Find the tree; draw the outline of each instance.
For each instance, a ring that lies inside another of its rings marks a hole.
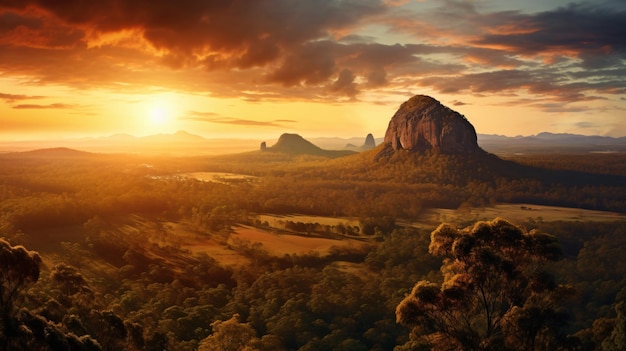
[[[16,322],[15,314],[16,310],[15,305],[24,287],[39,280],[41,259],[38,253],[33,251],[29,251],[22,246],[11,246],[5,239],[0,239],[0,312],[2,320],[0,338],[0,346],[4,345],[5,350],[10,343],[10,339],[18,333],[18,325]]]
[[[626,349],[626,303],[622,301],[616,304],[615,308],[617,315],[615,322],[614,328],[610,336],[602,342],[602,349],[608,351],[615,351],[622,350]]]
[[[408,296],[397,306],[396,316],[399,323],[412,328],[412,343],[426,345],[433,349],[490,350],[537,350],[539,337],[544,348],[549,348],[549,340],[564,317],[556,311],[557,305],[566,295],[567,289],[556,284],[553,277],[544,270],[546,262],[560,259],[560,250],[556,237],[536,231],[527,232],[503,219],[498,218],[492,221],[478,222],[472,227],[460,230],[444,223],[431,233],[430,254],[444,258],[441,270],[445,278],[441,285],[425,281],[418,282]]]
[[[257,349],[252,347],[252,344],[259,341],[256,335],[256,332],[249,323],[239,323],[239,314],[235,314],[232,318],[226,321],[216,321],[211,324],[213,330],[213,334],[202,340],[197,351],[251,351]]]
[[[87,297],[92,297],[93,294],[87,282],[77,269],[64,263],[59,263],[52,268],[51,275],[51,281],[58,285],[61,291],[61,300],[64,304],[69,305],[71,301],[71,297],[79,293]]]

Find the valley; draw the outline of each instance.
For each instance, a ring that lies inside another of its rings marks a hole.
[[[327,152],[299,136],[280,136],[277,147],[216,156],[90,153],[64,148],[0,154],[0,245],[6,257],[18,257],[26,263],[2,268],[12,270],[1,284],[18,284],[19,300],[5,313],[33,333],[26,335],[12,329],[3,329],[4,342],[24,350],[53,342],[43,336],[54,334],[70,350],[203,350],[221,333],[214,326],[228,324],[236,336],[243,330],[251,336],[243,342],[249,350],[412,350],[433,343],[414,334],[430,330],[413,330],[412,308],[425,290],[450,299],[436,310],[472,303],[473,284],[494,281],[492,294],[515,294],[529,304],[505,303],[507,320],[519,320],[520,309],[539,308],[554,315],[542,335],[556,351],[568,341],[592,351],[622,324],[621,304],[626,292],[625,267],[621,261],[626,249],[626,157],[623,153],[494,155],[484,151],[473,140],[472,128],[462,121],[463,132],[434,133],[425,138],[402,139],[404,131],[375,147],[351,152]],[[466,274],[482,274],[481,278],[463,286],[463,274],[451,281],[450,269],[478,260]],[[12,281],[24,265],[34,265],[38,277]],[[475,319],[473,327],[485,322],[478,308],[472,316],[450,309],[450,315]],[[408,107],[428,110],[433,99],[417,98]],[[450,126],[457,125],[453,111],[439,106]],[[487,329],[473,330],[487,339]],[[517,290],[507,290],[508,284],[521,284]],[[411,120],[411,110],[399,116]],[[507,336],[523,337],[515,329]],[[489,266],[504,261],[502,268]],[[516,267],[516,274],[503,274]],[[437,127],[438,122],[420,122]]]

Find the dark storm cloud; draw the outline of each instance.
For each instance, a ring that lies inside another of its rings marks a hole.
[[[295,51],[287,55],[283,60],[278,69],[268,75],[267,80],[271,82],[281,83],[287,86],[296,85],[301,83],[310,84],[317,84],[327,81],[333,74],[335,70],[335,57],[338,51],[337,44],[329,41],[323,41],[310,43],[301,46]]]
[[[589,90],[608,93],[614,93],[615,86],[625,86],[626,83],[612,82],[605,83],[599,82],[571,82],[568,77],[548,69],[526,70],[518,70],[504,70],[470,74],[464,74],[454,77],[433,76],[425,78],[419,81],[420,85],[433,87],[442,93],[464,93],[468,92],[476,94],[496,93],[503,94],[507,92],[512,95],[519,90],[523,90],[533,94],[549,96],[555,101],[566,102],[588,101],[605,99],[588,94]]]
[[[4,1],[5,6],[25,9],[27,5],[33,5],[53,14],[67,23],[102,32],[112,32],[128,29],[141,29],[145,38],[158,48],[169,50],[174,56],[201,54],[207,50],[215,54],[214,60],[227,62],[230,66],[242,68],[265,64],[276,59],[280,53],[307,41],[328,36],[331,31],[345,28],[355,24],[365,17],[383,12],[385,8],[379,0],[305,0],[299,1],[283,0],[265,1],[217,0],[159,1],[117,0],[87,1],[71,0],[63,1],[27,0],[23,1]]]
[[[67,25],[42,13],[38,13],[32,10],[25,13],[20,13],[11,11],[1,12],[2,8],[0,4],[0,42],[10,43],[14,45],[19,45],[31,47],[64,48],[80,45],[85,33],[81,30]]]
[[[557,101],[591,100],[594,94],[626,94],[624,61],[626,57],[626,12],[608,2],[573,5],[545,12],[525,13],[520,11],[482,12],[476,2],[444,0],[439,7],[412,12],[402,8],[395,10],[396,3],[380,0],[249,0],[200,0],[176,1],[104,0],[100,1],[0,0],[0,71],[33,76],[38,84],[60,83],[79,88],[114,87],[120,81],[134,89],[151,86],[202,92],[254,101],[286,98],[316,100],[355,101],[361,92],[376,89],[408,94],[417,87],[427,87],[443,93],[502,94],[513,95],[520,91],[551,96]],[[384,37],[371,36],[376,32],[359,32],[360,28],[370,24],[384,26],[393,35],[401,33],[405,44],[383,44]],[[123,39],[106,41],[101,36],[124,35]]]
[[[42,28],[42,21],[36,18],[23,16],[15,12],[6,12],[0,14],[0,33],[4,33],[8,31],[13,30],[21,26],[29,28]]]
[[[21,42],[24,48],[68,47],[67,51],[27,55],[21,52],[19,45],[7,47],[8,57],[0,58],[0,64],[26,66],[18,57],[28,57],[32,64],[24,71],[38,72],[52,81],[63,80],[72,84],[99,84],[103,67],[111,69],[107,76],[134,77],[139,70],[115,73],[121,67],[112,63],[119,59],[117,54],[111,55],[108,65],[101,54],[97,59],[85,59],[100,46],[85,48],[99,35],[130,30],[135,32],[160,51],[160,58],[147,61],[151,63],[158,62],[172,68],[203,67],[210,71],[218,70],[227,71],[263,68],[262,72],[250,72],[244,77],[249,85],[251,80],[263,85],[276,83],[283,86],[327,86],[337,79],[343,68],[336,65],[334,33],[350,43],[368,40],[366,36],[343,35],[366,18],[383,13],[387,10],[382,0],[309,0],[239,1],[195,0],[176,2],[163,0],[150,2],[113,0],[91,1],[68,0],[63,1],[30,0],[20,1],[0,0],[0,13],[3,6],[9,9],[1,15],[3,26],[13,37],[9,40],[0,38],[0,44]],[[372,74],[372,83],[381,84],[384,73]],[[28,43],[29,39],[42,36],[51,37],[36,43]],[[14,30],[21,26],[30,29],[29,35],[19,36],[25,30]],[[86,64],[99,65],[88,69],[71,70]],[[39,33],[33,32],[36,26],[43,27]],[[58,42],[51,41],[55,35]],[[58,57],[60,62],[52,63]]]
[[[496,14],[490,17],[499,17],[497,21],[501,23],[507,23],[512,32],[488,34],[473,43],[480,45],[497,46],[504,47],[517,54],[530,55],[535,55],[543,53],[561,53],[565,55],[576,55],[584,60],[584,66],[588,68],[600,68],[615,65],[620,65],[622,59],[626,58],[626,25],[626,11],[616,11],[605,8],[595,7],[589,4],[583,5],[573,4],[567,7],[551,11],[530,15],[523,15],[518,13]]]
[[[347,69],[343,69],[339,74],[338,78],[334,81],[330,87],[330,91],[334,93],[340,93],[345,96],[351,97],[353,98],[358,92],[357,84],[354,81],[356,77],[353,72]]]
[[[457,93],[467,91],[478,93],[497,92],[521,88],[528,85],[533,81],[531,73],[523,70],[504,70],[472,74],[467,74],[452,78],[448,78],[440,76],[432,76],[421,80],[419,84],[434,87],[438,90],[444,93]]]

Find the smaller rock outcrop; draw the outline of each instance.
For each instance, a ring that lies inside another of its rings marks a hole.
[[[260,146],[260,150],[262,151],[266,151],[267,149],[267,145],[265,141],[264,141],[262,142],[261,142]]]
[[[366,137],[364,144],[359,148],[362,150],[368,150],[372,149],[376,147],[376,142],[373,135],[370,132]]]

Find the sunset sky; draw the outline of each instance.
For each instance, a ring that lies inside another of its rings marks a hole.
[[[557,0],[410,1],[396,0],[79,0],[0,0],[0,139],[9,140],[82,137],[128,133],[137,136],[183,130],[207,137],[270,138],[289,131],[306,137],[384,135],[388,122],[401,103],[417,93],[429,95],[466,116],[480,134],[529,135],[544,132],[626,136],[626,0],[572,2]]]

